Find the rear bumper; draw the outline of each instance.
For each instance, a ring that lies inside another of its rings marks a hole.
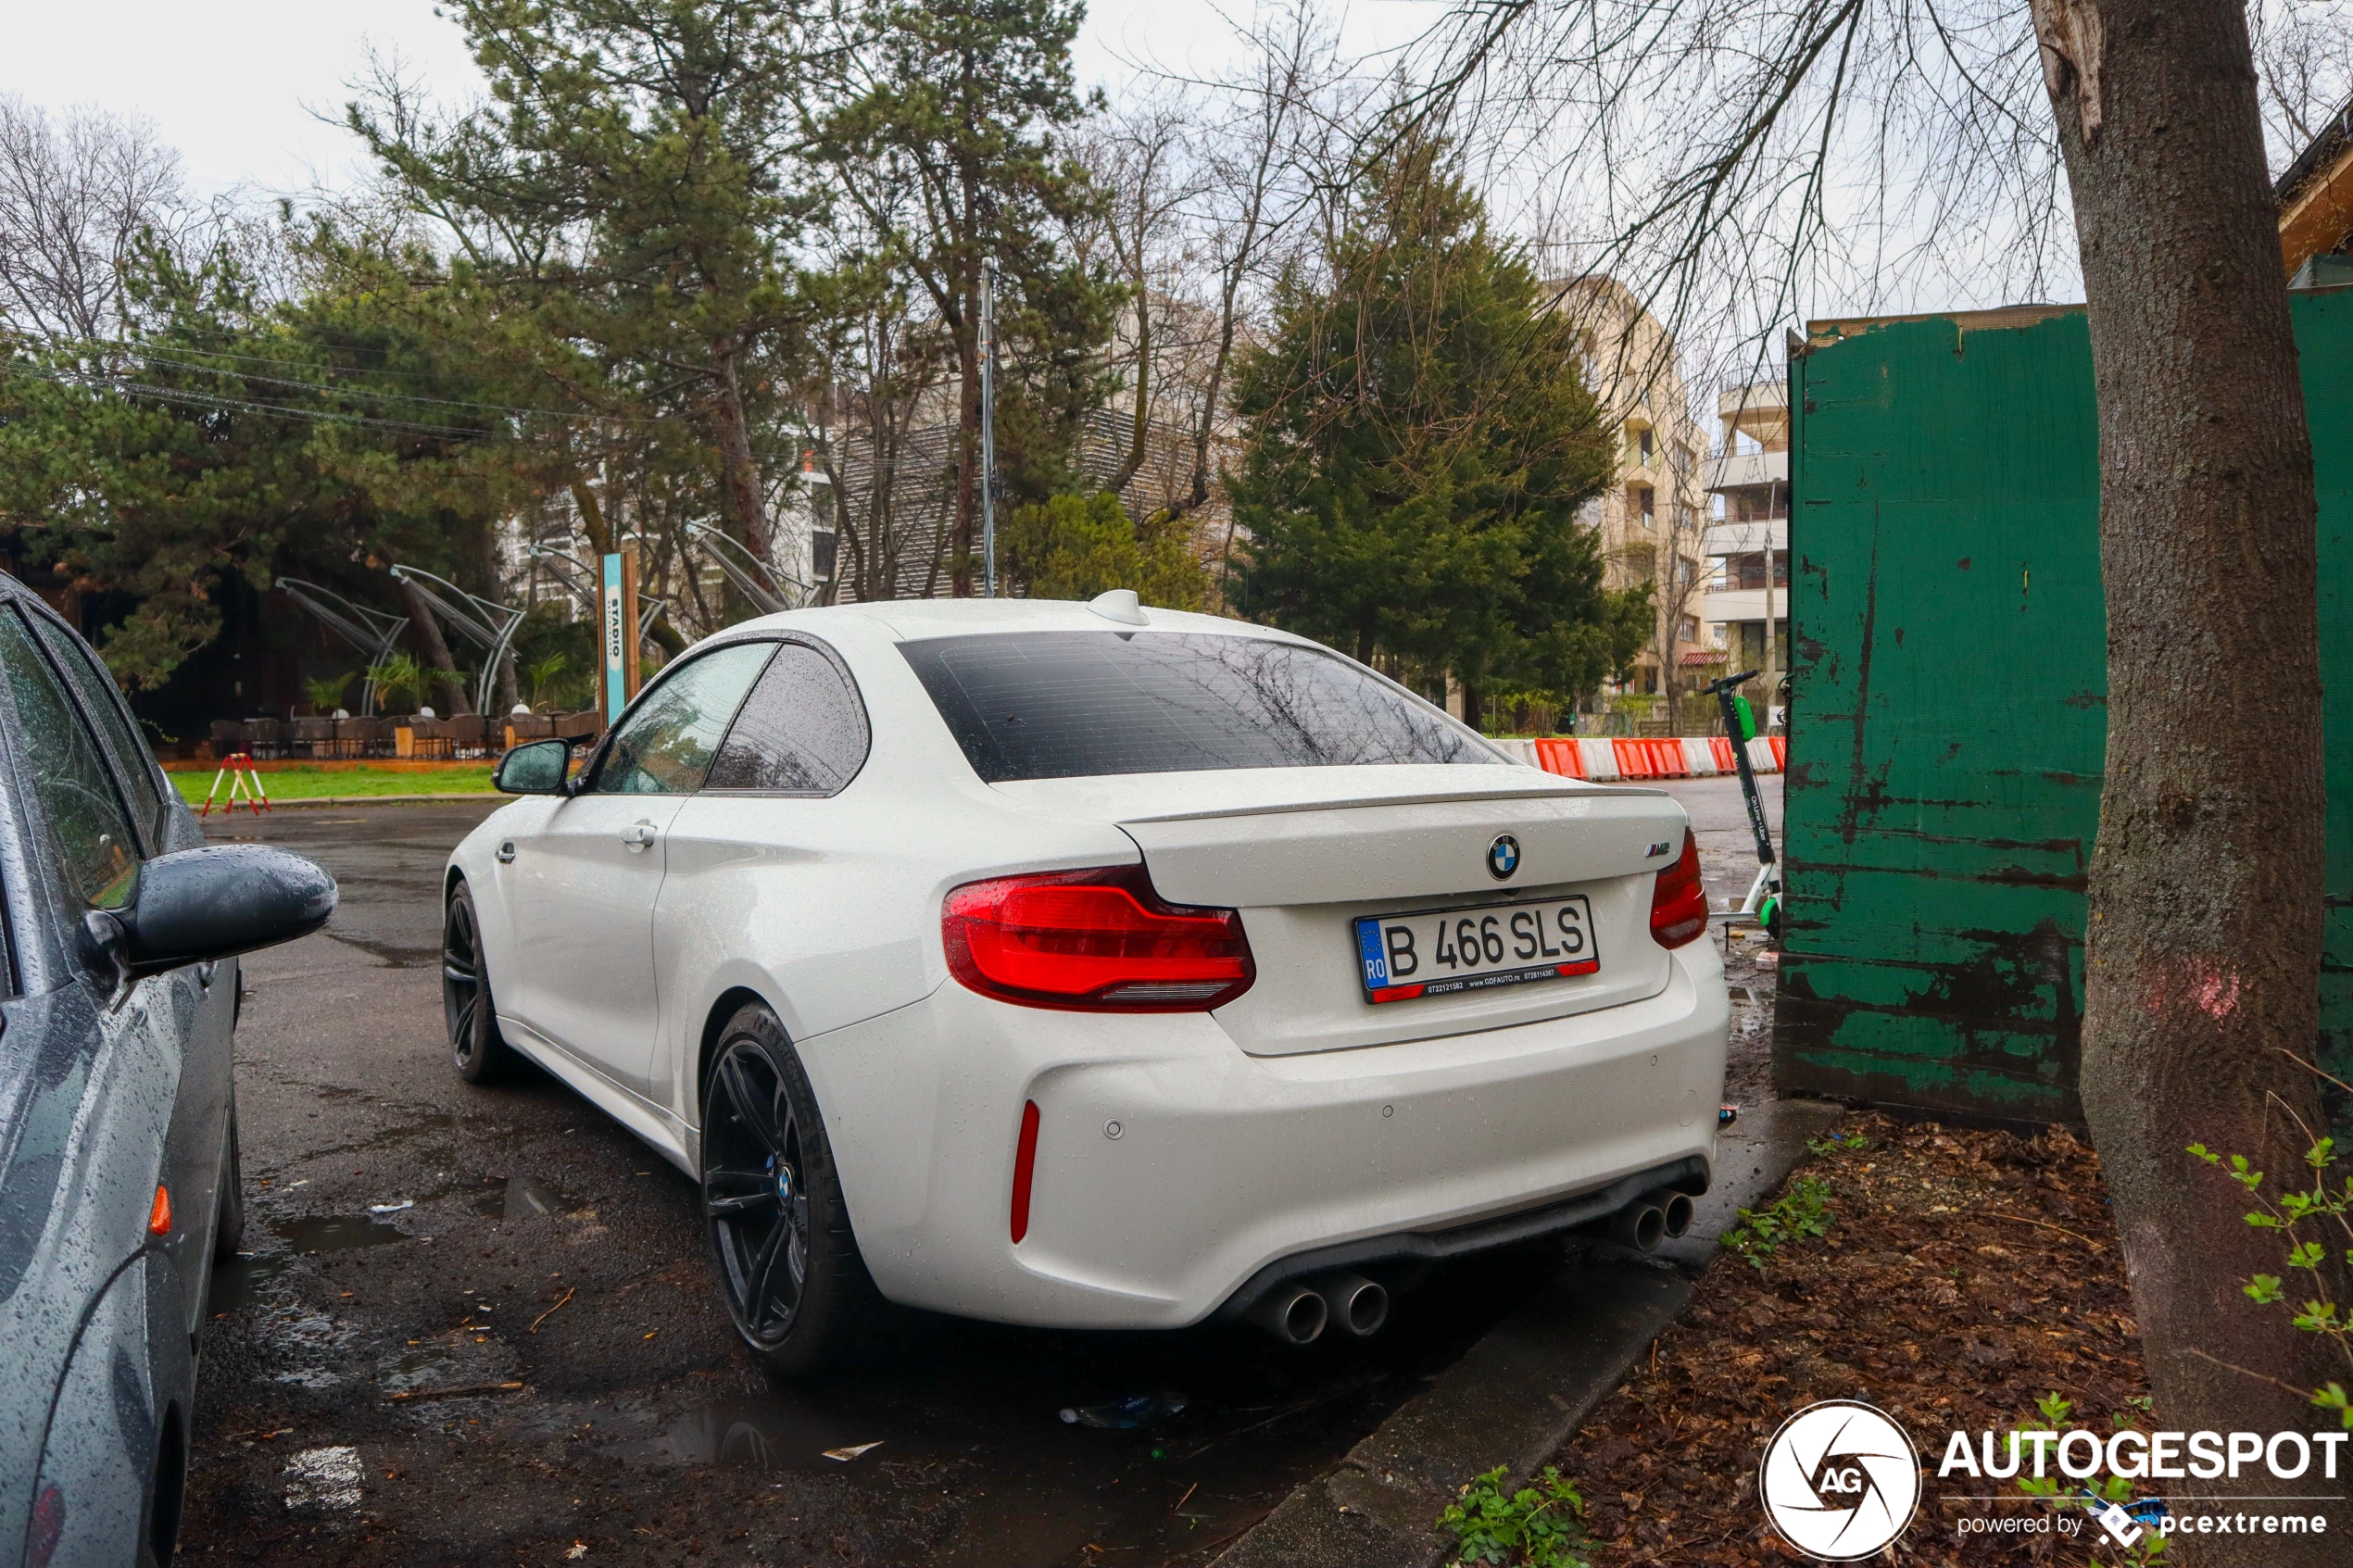
[[[1703,1185],[1712,1166],[1730,1010],[1716,952],[1705,941],[1677,951],[1667,987],[1652,998],[1573,1017],[1426,1041],[1277,1058],[1246,1057],[1207,1016],[1108,1017],[1009,1007],[948,985],[913,1006],[800,1046],[825,1115],[862,1253],[885,1295],[913,1306],[1005,1322],[1089,1328],[1174,1328],[1193,1323],[1294,1268],[1302,1253],[1392,1257],[1441,1254],[1515,1239],[1555,1207],[1683,1160]],[[1009,1237],[1014,1145],[1025,1100],[1041,1110],[1028,1234],[1018,1247]]]

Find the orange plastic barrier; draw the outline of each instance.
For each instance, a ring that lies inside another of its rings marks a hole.
[[[1777,767],[1785,771],[1787,765],[1786,737],[1780,736],[1770,737],[1770,746]]]
[[[1552,739],[1537,739],[1534,744],[1540,767],[1560,775],[1582,779],[1585,775],[1578,747],[1574,740]]]
[[[1737,758],[1730,738],[1722,736],[1710,737],[1708,743],[1719,771],[1729,774],[1737,771]]]
[[[1653,773],[1648,755],[1643,749],[1639,740],[1628,739],[1613,739],[1612,744],[1620,776],[1629,779],[1652,777]]]

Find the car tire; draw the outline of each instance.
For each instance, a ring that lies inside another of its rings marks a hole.
[[[230,1100],[225,1154],[220,1176],[213,1247],[214,1261],[224,1261],[233,1258],[242,1248],[246,1210],[242,1191],[241,1151],[233,1091]]]
[[[774,1376],[795,1382],[815,1379],[848,1363],[877,1329],[885,1307],[858,1249],[830,1147],[808,1077],[778,1021],[766,1008],[752,1004],[736,1011],[722,1029],[703,1080],[701,1160],[705,1225],[723,1297],[744,1344]]]
[[[486,967],[478,913],[469,887],[460,880],[446,906],[444,951],[442,959],[446,1027],[454,1068],[469,1083],[480,1084],[494,1081],[504,1073],[514,1057],[498,1028]]]

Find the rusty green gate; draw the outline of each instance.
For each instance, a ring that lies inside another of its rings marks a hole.
[[[2088,336],[2080,307],[1817,324],[1792,370],[1793,718],[1785,805],[1788,911],[1773,1052],[1780,1086],[1925,1110],[2018,1120],[2076,1120],[2086,877],[2097,822],[2106,732],[2105,617],[2098,567],[2096,428]],[[2353,1056],[2353,633],[2345,619],[2353,576],[2353,287],[2292,295],[2317,467],[2323,683],[2334,702],[2324,738],[2329,799],[2322,1055],[2342,1076]]]

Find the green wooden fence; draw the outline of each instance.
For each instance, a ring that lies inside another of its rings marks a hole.
[[[1775,1075],[1781,1086],[1888,1104],[2017,1120],[2076,1120],[2086,878],[2097,823],[2106,731],[2105,622],[2096,537],[2096,427],[2087,331],[2081,307],[2037,307],[1963,315],[1818,324],[1793,369],[1793,718],[1786,799],[1787,925],[1775,1040]],[[2346,620],[2353,581],[2353,287],[2293,296],[2319,482],[2322,680],[2334,703],[2326,730],[2329,921],[2322,987],[2323,1061],[2344,1077],[2353,1066],[2353,629]]]

